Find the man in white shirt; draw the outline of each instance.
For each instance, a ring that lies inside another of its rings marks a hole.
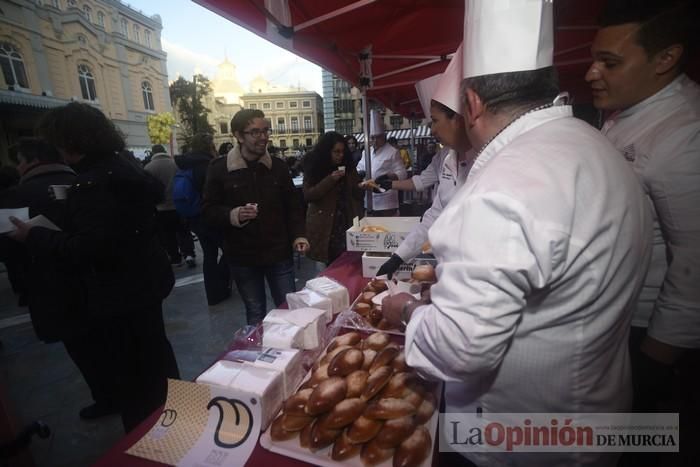
[[[573,117],[572,108],[555,99],[558,93],[556,74],[552,67],[552,2],[527,0],[500,2],[471,0],[466,5],[463,95],[465,99],[464,117],[468,138],[478,153],[464,186],[458,191],[428,233],[437,262],[437,283],[431,288],[432,304],[416,303],[409,295],[396,295],[383,302],[384,317],[392,323],[406,322],[405,361],[424,376],[445,381],[445,404],[447,413],[598,413],[627,411],[631,404],[630,368],[627,345],[632,309],[642,285],[651,251],[651,216],[635,176],[610,143],[590,125]],[[462,452],[479,466],[615,466],[616,454],[596,452],[498,452]]]
[[[382,130],[374,132],[371,139],[372,143],[371,154],[371,178],[375,179],[384,175],[388,175],[391,179],[398,180],[404,180],[407,176],[406,169],[398,149],[387,143],[386,135]],[[367,207],[368,211],[367,215],[376,217],[387,216],[393,216],[398,214],[399,202],[398,192],[392,190],[384,191],[380,193],[375,190],[372,194],[372,205]],[[367,155],[366,150],[357,166],[357,172],[366,172],[367,168],[366,159]],[[379,124],[373,126],[378,127]]]
[[[672,366],[687,350],[700,348],[700,87],[683,73],[683,65],[688,57],[689,36],[698,21],[697,6],[688,1],[658,0],[643,3],[611,2],[604,13],[601,27],[592,46],[593,62],[585,77],[591,86],[596,108],[614,112],[604,125],[602,131],[626,159],[638,176],[653,210],[654,219],[652,263],[633,317],[630,343],[633,368],[635,411],[655,411],[659,400],[669,395],[674,371]]]

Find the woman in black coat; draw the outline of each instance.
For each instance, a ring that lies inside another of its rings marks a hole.
[[[43,116],[37,128],[38,133],[57,149],[77,174],[76,181],[68,191],[63,232],[15,222],[18,229],[14,235],[17,240],[24,241],[30,253],[36,256],[48,256],[71,265],[78,270],[75,279],[66,285],[75,296],[87,325],[91,330],[91,339],[86,344],[96,365],[109,373],[117,386],[118,402],[125,428],[128,432],[164,402],[167,392],[167,377],[179,377],[173,350],[165,333],[161,303],[173,287],[174,279],[167,255],[156,239],[155,206],[162,195],[163,187],[157,180],[118,155],[124,148],[124,142],[112,123],[97,109],[87,104],[71,103],[63,107],[52,109]]]

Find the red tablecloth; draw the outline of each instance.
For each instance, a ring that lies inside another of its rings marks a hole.
[[[126,454],[125,451],[143,437],[157,421],[161,413],[161,408],[155,412],[143,422],[118,442],[93,465],[101,467],[122,467],[126,466],[141,467],[157,466],[162,464]],[[320,274],[335,279],[348,289],[351,300],[358,295],[369,280],[362,277],[361,253],[347,252],[342,255]],[[284,456],[273,453],[262,448],[258,443],[246,465],[253,467],[262,466],[279,466],[288,467],[305,466],[309,464]]]

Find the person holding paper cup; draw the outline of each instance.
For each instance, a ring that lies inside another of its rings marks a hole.
[[[362,216],[362,206],[363,192],[358,186],[360,179],[352,162],[352,156],[341,134],[334,132],[327,132],[320,139],[312,151],[304,157],[304,178],[303,189],[304,197],[308,204],[306,220],[306,228],[311,245],[308,256],[312,259],[328,264],[336,259],[346,248],[346,231],[352,224],[353,217]]]
[[[286,163],[280,159],[270,156],[267,150],[271,130],[263,112],[256,109],[244,109],[235,114],[231,122],[231,128],[238,144],[225,156],[213,160],[209,166],[204,189],[202,206],[203,220],[212,226],[222,229],[224,238],[223,249],[237,287],[245,305],[248,324],[257,324],[263,319],[268,309],[265,288],[266,281],[276,306],[280,306],[286,300],[286,293],[295,292],[293,251],[305,254],[310,245],[306,238],[302,203],[295,189]]]

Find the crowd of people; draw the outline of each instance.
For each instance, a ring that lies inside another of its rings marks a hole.
[[[636,9],[627,2],[610,1],[592,46],[593,61],[584,79],[591,84],[595,108],[611,114],[600,130],[577,118],[560,90],[552,54],[552,2],[512,2],[512,32],[494,39],[488,19],[504,21],[498,2],[472,1],[480,7],[467,10],[464,26],[471,31],[442,75],[416,84],[424,113],[430,117],[432,133],[443,146],[430,145],[417,162],[418,174],[408,177],[406,156],[388,140],[379,113],[371,113],[371,146],[362,151],[354,137],[328,131],[304,157],[302,197],[294,186],[288,163],[268,152],[270,128],[262,110],[244,109],[234,115],[230,126],[235,143],[216,147],[211,135],[194,135],[188,154],[172,157],[158,144],[144,170],[121,155],[125,143],[110,121],[93,106],[74,103],[47,112],[37,127],[37,137],[19,142],[14,157],[21,178],[0,195],[2,207],[29,206],[30,216],[45,215],[60,231],[13,220],[17,230],[0,237],[0,259],[14,266],[16,289],[27,302],[37,336],[47,342],[61,341],[89,384],[94,400],[85,418],[120,410],[127,431],[165,400],[165,377],[178,377],[177,364],[163,326],[162,302],[173,286],[172,264],[195,257],[191,238],[182,218],[201,243],[206,301],[213,305],[229,297],[234,282],[244,303],[248,324],[260,323],[268,310],[266,283],[276,307],[295,289],[294,252],[329,265],[346,250],[345,233],[356,216],[397,216],[400,191],[433,190],[433,202],[417,226],[378,272],[389,276],[420,253],[428,240],[439,265],[430,295],[420,300],[406,293],[388,297],[382,305],[386,320],[406,328],[405,359],[426,378],[445,381],[445,411],[463,413],[654,412],[668,392],[679,362],[697,356],[700,333],[700,87],[684,74],[696,10],[688,1],[651,1]],[[615,465],[614,453],[465,453],[477,465]],[[630,465],[654,465],[655,456],[623,458]],[[70,185],[67,198],[58,200],[48,187]],[[497,57],[499,49],[515,52]],[[454,465],[468,462],[458,455]]]

